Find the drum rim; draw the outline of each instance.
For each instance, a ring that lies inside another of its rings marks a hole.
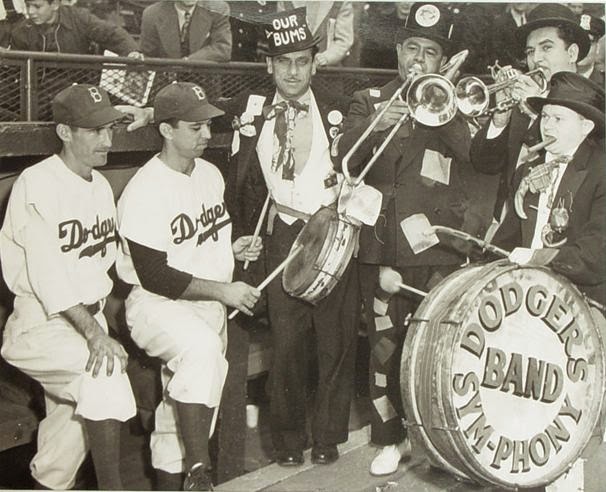
[[[522,485],[504,482],[499,477],[489,474],[471,452],[470,447],[460,429],[456,432],[446,432],[445,437],[447,445],[433,440],[432,432],[420,427],[410,434],[420,436],[425,446],[426,451],[431,453],[430,459],[437,457],[440,465],[447,460],[441,456],[452,456],[444,451],[457,451],[466,459],[462,460],[466,474],[448,461],[446,469],[469,480],[515,490],[518,486],[529,487],[543,485],[549,483],[565,472],[572,461],[583,453],[589,443],[595,425],[599,418],[604,399],[596,398],[593,407],[585,410],[590,413],[590,425],[585,425],[585,432],[581,439],[575,434],[579,443],[577,451],[569,455],[574,458],[565,466],[563,461],[560,466],[546,473],[539,481],[529,482]],[[442,315],[436,317],[433,323],[440,324],[444,319],[460,310],[461,305],[478,295],[489,282],[510,271],[526,268],[541,270],[561,284],[565,284],[593,318],[592,312],[581,292],[571,282],[547,268],[527,267],[512,264],[507,260],[500,260],[474,270],[464,280],[470,284],[477,284],[475,289],[459,289],[452,296],[437,297],[434,304],[439,302],[448,307]],[[423,354],[412,354],[422,343],[424,328],[418,325],[412,334],[413,322],[409,330],[410,341],[406,340],[402,356],[401,373],[403,380],[406,384],[401,384],[402,398],[408,414],[420,418],[421,411],[414,395],[417,391],[410,376],[417,370],[414,360]],[[454,351],[442,356],[442,367],[430,380],[442,396],[433,399],[439,403],[440,420],[448,427],[458,424],[450,390],[450,385],[453,368]],[[591,329],[596,338],[597,352],[601,354],[601,367],[596,375],[596,383],[601,378],[603,395],[606,388],[606,355],[600,331],[595,321]],[[454,347],[459,342],[463,331],[452,330]],[[427,315],[433,305],[429,304],[425,308],[423,314]],[[462,314],[460,319],[448,319],[460,324],[462,320]],[[417,311],[418,313],[429,298],[426,298]],[[442,281],[450,283],[451,275]],[[446,337],[442,337],[441,343],[446,343]],[[476,282],[481,277],[483,282]]]

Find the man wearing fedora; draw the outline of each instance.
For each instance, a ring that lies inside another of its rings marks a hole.
[[[529,97],[542,95],[538,83],[528,75],[521,75],[513,86],[512,95],[523,103],[505,111],[496,111],[492,116],[473,138],[471,149],[472,164],[480,172],[488,174],[500,174],[500,180],[495,204],[493,226],[487,236],[488,240],[494,232],[495,228],[504,215],[505,201],[510,191],[513,177],[516,170],[527,158],[527,149],[541,141],[537,117],[523,102]],[[575,14],[567,7],[561,4],[540,4],[527,15],[528,22],[517,29],[516,36],[519,47],[525,54],[529,71],[541,68],[548,82],[556,72],[577,72],[577,62],[585,57],[589,51],[590,44],[587,32],[580,25]],[[496,100],[501,100],[506,97],[503,91],[498,91]]]
[[[97,168],[104,166],[111,146],[113,125],[125,116],[113,107],[106,92],[93,85],[74,84],[54,96],[52,107],[56,130],[62,144],[60,152],[23,171],[13,186],[0,236],[0,254],[4,279],[15,296],[14,309],[7,321],[3,336],[2,355],[5,360],[39,382],[44,389],[46,413],[38,428],[37,450],[30,466],[33,478],[44,488],[64,490],[74,487],[76,475],[90,448],[99,489],[123,490],[120,474],[120,425],[136,414],[135,401],[126,371],[127,355],[123,347],[109,335],[103,307],[113,285],[108,273],[116,258],[116,211],[111,186]]]
[[[549,264],[551,268],[576,284],[586,295],[606,305],[606,267],[603,254],[606,248],[606,193],[605,150],[600,141],[604,131],[604,89],[585,78],[569,72],[559,72],[552,77],[547,97],[530,97],[527,102],[539,115],[539,124],[542,139],[552,137],[556,140],[546,148],[545,156],[525,164],[517,172],[510,201],[515,203],[516,197],[522,207],[510,209],[495,235],[494,242],[509,250],[518,246],[535,249],[551,247],[557,252]]]
[[[255,261],[261,250],[259,239],[253,246],[251,237],[241,237],[232,244],[231,219],[224,202],[224,183],[221,173],[213,164],[200,158],[210,139],[210,121],[224,112],[210,104],[203,89],[194,83],[172,83],[160,90],[154,101],[154,120],[163,139],[163,149],[142,167],[127,184],[118,203],[118,219],[121,241],[116,267],[119,276],[133,287],[126,301],[126,319],[134,342],[149,355],[162,361],[163,400],[155,412],[155,429],[151,436],[152,465],[156,471],[160,490],[212,490],[208,445],[228,368],[225,352],[227,347],[226,306],[232,306],[249,315],[260,295],[257,289],[242,282],[232,282],[234,259]]]
[[[249,233],[253,231],[268,192],[273,201],[264,228],[265,262],[267,272],[274,270],[287,256],[296,237],[310,217],[321,207],[333,204],[337,199],[342,178],[334,169],[332,157],[335,151],[334,144],[349,100],[335,94],[325,94],[310,85],[316,70],[315,56],[320,39],[311,35],[304,8],[277,13],[265,28],[268,43],[267,68],[276,88],[264,93],[245,94],[221,105],[225,112],[238,118],[233,147],[235,164],[231,167],[228,188],[236,230]],[[301,465],[304,461],[303,452],[307,442],[306,419],[308,372],[309,349],[314,346],[318,367],[318,378],[311,424],[312,449],[311,458],[314,463],[327,464],[339,459],[337,444],[347,441],[350,405],[353,395],[355,354],[360,306],[355,261],[351,260],[335,289],[315,306],[287,294],[278,279],[267,286],[267,305],[273,340],[273,362],[269,378],[271,431],[278,464],[285,466]],[[313,345],[309,342],[312,332],[316,336]]]
[[[449,122],[440,126],[429,127],[410,120],[401,127],[365,178],[365,182],[381,191],[383,197],[380,216],[375,226],[363,226],[360,235],[359,259],[360,281],[365,308],[369,343],[371,348],[369,381],[372,404],[371,423],[371,442],[380,448],[370,467],[372,475],[386,475],[395,472],[402,457],[411,451],[406,430],[402,423],[403,411],[400,393],[400,359],[407,328],[407,322],[421,300],[411,294],[390,296],[380,288],[380,275],[393,268],[402,276],[405,283],[422,290],[428,290],[465,261],[465,256],[444,240],[430,248],[418,248],[409,234],[419,228],[417,220],[425,215],[431,224],[466,229],[470,219],[466,189],[473,172],[469,159],[470,132],[463,118],[458,115]],[[452,16],[443,4],[414,3],[408,18],[398,31],[396,44],[399,77],[381,88],[372,88],[355,93],[338,145],[339,157],[343,158],[402,83],[419,74],[437,74],[451,52]],[[404,102],[396,100],[349,162],[351,168],[362,168],[408,108]]]

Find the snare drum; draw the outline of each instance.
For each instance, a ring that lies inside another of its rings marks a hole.
[[[285,291],[290,295],[315,304],[327,296],[333,289],[345,271],[351,259],[357,240],[359,226],[355,225],[345,217],[338,214],[335,208],[321,207],[311,218],[299,233],[291,248],[291,253],[298,245],[303,245],[303,250],[288,264],[283,273],[282,281]]]
[[[582,453],[590,438],[598,420],[605,389],[605,354],[599,328],[604,319],[569,281],[546,268],[521,266],[502,260],[488,265],[467,267],[449,276],[427,295],[412,319],[403,350],[401,365],[402,395],[411,438],[416,446],[424,450],[431,463],[467,480],[512,490],[549,484],[568,469]]]

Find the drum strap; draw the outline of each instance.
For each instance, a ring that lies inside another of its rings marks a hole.
[[[278,213],[282,213],[296,218],[302,220],[306,222],[311,218],[311,214],[305,213],[284,205],[272,201],[268,214],[267,231],[267,235],[272,235],[273,229],[274,221]]]

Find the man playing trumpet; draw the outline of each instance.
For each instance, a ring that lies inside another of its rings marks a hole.
[[[537,143],[540,139],[537,117],[523,106],[516,106],[505,111],[497,111],[474,137],[471,146],[471,162],[479,172],[490,174],[500,174],[500,181],[495,204],[494,215],[497,222],[504,216],[503,207],[510,189],[515,170],[527,158],[527,148]],[[541,69],[547,81],[557,72],[577,72],[576,63],[588,54],[590,43],[586,32],[578,23],[576,17],[569,8],[558,4],[540,4],[528,14],[528,23],[519,27],[516,32],[516,36],[525,53],[529,71]],[[497,91],[497,102],[509,96],[522,103],[529,97],[541,95],[541,89],[536,80],[529,76],[522,74],[517,77],[509,94]]]
[[[605,155],[603,146],[596,142],[604,134],[604,91],[596,84],[578,74],[559,72],[552,77],[550,90],[547,97],[531,97],[527,102],[539,115],[541,138],[552,142],[545,148],[545,157],[526,164],[517,171],[514,183],[515,195],[509,197],[515,205],[508,212],[495,235],[495,242],[508,250],[517,246],[535,249],[555,246],[554,256],[549,264],[552,269],[568,278],[590,297],[603,304],[606,300],[605,266],[603,256],[606,245],[606,178],[604,169]]]
[[[406,320],[416,309],[419,299],[398,296],[388,299],[379,287],[379,268],[392,267],[404,276],[404,282],[420,289],[429,289],[464,261],[461,255],[441,243],[421,252],[407,235],[420,228],[414,221],[424,213],[431,223],[462,229],[466,207],[465,181],[470,169],[469,158],[470,133],[466,122],[458,115],[449,122],[437,127],[430,127],[410,120],[402,125],[366,177],[366,183],[382,192],[381,213],[375,227],[362,226],[359,253],[361,287],[365,305],[371,354],[370,367],[370,393],[373,404],[371,417],[372,443],[382,447],[369,468],[373,475],[384,475],[396,472],[400,458],[411,450],[401,419],[403,412],[400,397],[399,370],[401,350],[406,332]],[[405,80],[421,74],[437,74],[444,63],[451,46],[452,21],[449,11],[441,4],[416,3],[398,34],[397,47],[399,77],[381,88],[373,88],[356,93],[344,125],[344,133],[337,144],[341,159],[353,147]],[[386,135],[409,109],[404,102],[395,100],[376,125],[373,132],[352,157],[350,167],[356,168],[369,161],[374,149],[385,140]],[[424,96],[430,96],[440,84],[426,86]]]

